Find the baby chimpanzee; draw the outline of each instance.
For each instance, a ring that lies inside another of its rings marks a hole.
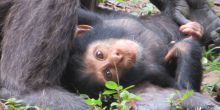
[[[140,19],[133,16],[121,13],[117,13],[107,16],[99,15],[88,11],[80,10],[79,17],[79,24],[85,24],[92,25],[91,30],[88,32],[82,33],[76,37],[74,44],[75,46],[72,51],[70,60],[63,78],[64,85],[68,89],[73,90],[74,87],[81,93],[85,93],[91,95],[97,95],[98,91],[102,90],[105,82],[110,80],[115,81],[119,80],[121,85],[125,86],[133,84],[137,84],[143,81],[149,81],[150,83],[164,87],[171,87],[179,89],[192,89],[196,91],[200,91],[201,80],[202,76],[201,65],[200,61],[201,57],[201,49],[199,43],[195,40],[191,38],[186,38],[178,30],[179,26],[166,15],[157,15],[144,19]],[[195,22],[190,22],[182,27],[181,31],[188,31],[189,35],[197,36],[201,36],[203,31],[201,26]],[[170,43],[170,42],[174,41],[178,42],[172,47]],[[168,50],[173,47],[170,52],[167,54]]]

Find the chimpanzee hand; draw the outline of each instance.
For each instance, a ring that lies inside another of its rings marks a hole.
[[[198,40],[201,39],[204,33],[204,29],[202,25],[197,22],[189,22],[184,25],[180,26],[179,30],[181,30],[179,31],[187,35],[189,37],[185,38],[185,40],[192,39]],[[164,60],[166,62],[167,62],[171,59],[173,58],[171,57],[175,57],[178,55],[175,55],[175,50],[176,52],[177,48],[185,47],[187,45],[182,45],[185,43],[180,43],[174,44],[177,42],[173,41],[171,42],[173,46],[174,45],[168,52],[165,57]],[[216,32],[214,32],[212,33],[217,35],[217,29]],[[220,27],[218,31],[219,33],[220,31]]]
[[[197,22],[189,22],[183,25],[179,28],[180,32],[181,32],[188,35],[193,38],[196,39],[201,39],[204,33],[204,29],[202,25]]]

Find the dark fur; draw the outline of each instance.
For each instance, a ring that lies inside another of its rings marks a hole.
[[[3,34],[2,29],[4,24],[5,18],[7,15],[10,8],[13,4],[13,1],[11,0],[1,0],[0,3],[0,16],[1,14],[0,19],[0,42],[2,42],[2,37],[3,39],[2,32]],[[0,47],[0,59],[1,57],[2,47],[1,49]]]
[[[1,66],[1,83],[0,98],[5,98],[14,97],[22,100],[26,103],[35,105],[44,108],[48,107],[54,110],[83,110],[87,109],[87,107],[79,96],[71,93],[64,89],[60,85],[60,79],[67,64],[69,58],[70,50],[77,19],[77,14],[78,0],[16,0],[10,1],[6,1],[11,2],[7,5],[2,4],[0,9],[5,9],[7,10],[1,10],[1,14],[3,17],[5,13],[7,13],[7,17],[4,22],[3,29],[2,53]],[[11,3],[14,5],[8,10],[2,6],[9,7]],[[3,0],[0,3],[4,3]],[[3,18],[1,17],[1,23]]]
[[[116,13],[109,16],[103,16],[92,13],[87,12],[90,19],[80,18],[81,15],[79,15],[80,23],[92,24],[94,28],[92,31],[87,33],[75,40],[75,47],[72,51],[72,55],[68,65],[67,70],[64,76],[63,81],[65,86],[69,89],[74,87],[81,92],[89,93],[93,93],[97,94],[96,90],[100,90],[95,80],[92,76],[85,75],[83,72],[84,65],[82,63],[82,57],[88,45],[93,42],[98,40],[102,40],[111,38],[124,39],[130,39],[138,42],[144,47],[143,53],[143,57],[142,62],[140,62],[127,72],[126,76],[122,76],[122,79],[120,79],[121,84],[125,86],[132,84],[136,84],[144,81],[148,81],[154,84],[159,85],[163,87],[171,87],[181,89],[192,89],[196,91],[200,91],[201,80],[202,76],[200,58],[201,60],[201,50],[200,46],[197,41],[186,40],[182,40],[184,37],[178,30],[176,23],[171,20],[165,15],[158,15],[151,17],[143,19],[139,19],[133,16],[120,13]],[[169,44],[172,40],[181,41],[178,43],[185,43],[187,46],[185,51],[179,50],[178,56],[179,56],[176,62],[177,64],[177,69],[171,68],[173,69],[168,68],[169,64],[164,64],[164,58],[169,48]],[[124,24],[124,21],[119,21],[122,19],[126,19]],[[84,87],[88,88],[86,91]],[[86,12],[82,13],[86,15]],[[93,19],[94,16],[97,19]],[[178,79],[176,78],[181,77]]]
[[[85,9],[94,10],[97,8],[97,1],[95,0],[80,0],[80,4],[81,2],[80,6]]]
[[[172,87],[175,86],[176,88],[175,82],[173,78],[177,75],[181,75],[180,83],[177,83],[177,87],[183,87],[182,89],[186,87],[186,82],[190,81],[191,86],[187,86],[199,90],[201,82],[201,66],[200,62],[201,56],[201,49],[197,41],[183,40],[184,36],[179,33],[177,25],[165,15],[159,15],[147,18],[141,20],[135,17],[128,15],[118,14],[118,13],[108,16],[103,16],[99,15],[86,11],[81,10],[79,17],[79,24],[88,24],[93,25],[94,29],[90,32],[85,34],[79,38],[75,40],[75,47],[72,51],[70,60],[67,67],[66,71],[62,80],[64,85],[68,89],[74,91],[73,88],[80,91],[80,93],[85,93],[93,95],[97,94],[101,89],[99,83],[94,79],[92,75],[83,74],[84,66],[82,62],[82,57],[88,45],[93,41],[111,38],[119,38],[133,39],[137,41],[142,43],[145,48],[145,56],[142,62],[134,68],[128,72],[128,76],[124,76],[125,79],[120,79],[122,85],[127,86],[125,85],[136,84],[138,85],[130,91],[144,98],[136,103],[139,110],[146,110],[150,109],[155,110],[170,110],[170,104],[164,101],[177,91]],[[206,110],[212,109],[216,110],[220,109],[219,104],[204,96],[200,94],[195,92],[193,96],[186,100],[182,104],[183,109],[192,109],[192,110],[200,108]],[[163,61],[164,56],[170,47],[170,41],[173,40],[180,41],[174,46],[178,44],[183,44],[187,47],[182,47],[186,50],[179,50],[177,54],[178,54],[178,58],[169,64],[164,64]],[[127,20],[133,23],[132,27],[128,27],[130,26],[119,22],[119,20],[123,18],[129,19]],[[152,85],[152,83],[161,86],[171,87],[166,89]],[[181,90],[179,94],[183,94],[187,91]],[[159,47],[154,46],[155,43],[160,43]],[[111,22],[105,22],[108,20],[114,20]],[[177,95],[174,97],[182,97]],[[111,26],[115,24],[115,26]],[[143,83],[139,82],[143,81]]]
[[[215,13],[208,5],[208,4],[207,0],[150,0],[153,4],[157,6],[160,10],[161,11],[175,20],[178,24],[182,25],[188,22],[190,21],[188,20],[195,21],[196,21],[203,25],[204,29],[204,34],[202,39],[201,42],[203,45],[207,45],[211,43],[215,43],[216,45],[220,45],[220,34],[219,36],[220,30],[220,20],[218,16]]]
[[[166,100],[171,99],[172,93],[174,96],[172,101],[178,101],[182,96],[182,95],[187,93],[187,91],[186,90],[182,90],[178,92],[177,91],[176,89],[170,88],[166,88],[166,89],[147,83],[143,83],[145,84],[136,85],[136,87],[130,91],[142,97],[142,100],[140,100],[136,102],[138,110],[171,110],[171,104]],[[182,109],[179,110],[194,110],[198,109],[207,110],[219,110],[220,108],[220,104],[216,102],[212,99],[210,99],[210,97],[202,95],[202,94],[195,92],[194,91],[193,96],[192,96],[182,102]],[[175,105],[173,105],[173,108],[175,108]]]

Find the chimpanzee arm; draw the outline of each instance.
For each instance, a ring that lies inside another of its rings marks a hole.
[[[160,1],[155,0],[151,0],[151,2],[159,8],[162,13],[164,13],[172,18],[180,25],[186,24],[187,22],[191,21],[195,21],[201,24],[204,28],[204,35],[201,40],[201,43],[205,45],[209,44],[214,42],[216,45],[220,45],[220,37],[219,35],[220,31],[219,26],[220,28],[220,20],[215,13],[208,5],[208,4],[207,0],[163,0],[165,1],[158,0]]]
[[[179,89],[191,89],[196,91],[200,91],[201,82],[202,78],[202,71],[201,60],[202,50],[198,42],[195,40],[191,38],[187,38],[177,43],[169,50],[168,54],[172,53],[177,59],[177,67],[175,75],[177,83]]]
[[[179,24],[182,25],[187,23],[190,21],[186,18],[189,16],[189,7],[186,1],[184,0],[150,0],[159,10],[169,16],[173,19]]]
[[[189,10],[190,12],[189,7],[185,0],[178,0],[180,1],[176,1],[175,4],[176,2],[175,6],[174,10],[173,8],[174,12],[173,18],[178,24],[183,25],[191,21],[185,17],[189,17]]]

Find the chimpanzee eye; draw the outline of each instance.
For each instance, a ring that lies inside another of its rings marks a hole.
[[[111,80],[112,78],[112,71],[111,73],[110,69],[106,69],[104,72],[105,79],[107,80]]]
[[[103,60],[104,59],[104,55],[102,51],[98,50],[95,52],[95,57],[100,60]]]

